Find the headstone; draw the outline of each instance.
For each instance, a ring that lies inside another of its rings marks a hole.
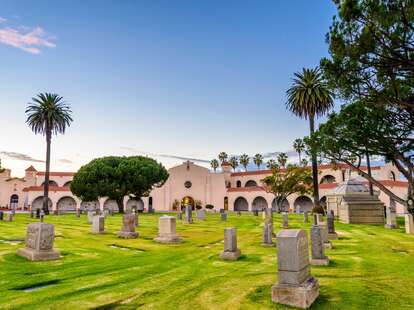
[[[87,211],[87,220],[89,224],[92,224],[93,218],[95,215],[95,211]]]
[[[180,220],[182,220],[182,213],[180,210],[177,214],[177,218]]]
[[[407,234],[414,234],[414,228],[413,219],[413,215],[409,213],[405,215],[405,230]]]
[[[253,209],[253,214],[254,216],[258,216],[259,211],[256,209],[254,211]]]
[[[395,200],[391,199],[390,200],[390,205],[387,209],[386,207],[386,221],[385,228],[394,229],[398,229],[399,227],[398,223],[397,225],[396,214],[396,209]]]
[[[289,225],[288,224],[288,213],[284,212],[283,214],[282,212],[282,227],[283,229],[287,229]]]
[[[184,222],[188,224],[189,224],[193,223],[192,214],[192,206],[188,205],[185,208],[185,220]]]
[[[138,237],[139,233],[135,231],[135,214],[131,213],[127,213],[123,215],[123,219],[122,221],[123,225],[121,231],[119,231],[117,235],[121,238],[130,239]]]
[[[311,260],[311,264],[314,265],[328,265],[329,261],[328,257],[325,256],[324,249],[323,231],[324,229],[322,226],[318,225],[312,225],[311,230],[311,254],[312,252]]]
[[[108,210],[108,214],[111,216],[113,216],[114,212],[113,212],[112,208],[109,208]]]
[[[221,213],[225,213],[225,209],[222,208],[218,211]]]
[[[305,230],[295,229],[282,230],[277,234],[278,260],[278,283],[272,287],[272,301],[278,303],[300,308],[309,308],[319,295],[319,284],[317,280],[311,276],[310,271],[308,245],[307,236]]]
[[[266,223],[265,221],[263,229],[263,241],[262,245],[265,246],[275,246],[275,244],[272,239],[273,235],[273,224],[271,223]]]
[[[198,221],[199,220],[205,220],[205,210],[199,209],[201,210],[197,210],[196,212]]]
[[[328,237],[329,240],[336,240],[337,238],[337,234],[335,230],[334,223],[335,219],[334,214],[332,209],[331,212],[328,213],[327,218]]]
[[[176,234],[176,218],[172,216],[161,216],[159,219],[159,231],[158,235],[154,240],[161,243],[177,243],[181,242],[181,238]]]
[[[221,254],[221,258],[225,260],[236,260],[240,257],[241,253],[239,249],[237,247],[237,233],[236,228],[232,227],[233,228],[225,228],[224,231],[224,250]]]
[[[54,227],[52,224],[39,222],[29,224],[27,228],[26,243],[26,247],[17,251],[17,254],[28,259],[28,260],[35,261],[52,260],[59,259],[60,255],[59,252],[53,249],[54,235]]]
[[[92,225],[91,230],[92,234],[104,234],[105,232],[104,227],[104,223],[105,219],[104,216],[100,215],[94,215],[92,219]]]
[[[227,221],[227,213],[222,213],[220,214],[221,216],[221,221]]]
[[[4,212],[2,211],[0,211],[0,220],[4,220]]]
[[[13,213],[12,212],[8,212],[7,214],[6,221],[11,222],[13,221]]]
[[[332,244],[330,240],[329,239],[328,232],[328,228],[326,222],[320,222],[320,224],[318,226],[322,227],[322,236],[324,247],[328,249],[332,249]]]
[[[306,211],[303,213],[304,217],[304,223],[308,223],[308,211]]]
[[[76,210],[76,217],[79,218],[80,218],[81,213],[81,209],[79,208],[77,209]]]

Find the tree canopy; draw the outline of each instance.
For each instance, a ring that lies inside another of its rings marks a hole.
[[[116,201],[120,212],[123,213],[123,200],[124,196],[140,197],[148,195],[153,188],[162,186],[168,178],[168,173],[164,166],[153,159],[147,157],[139,156],[125,157],[109,156],[95,159],[80,168],[75,175],[70,185],[71,192],[84,201],[92,201],[102,197],[107,197]]]

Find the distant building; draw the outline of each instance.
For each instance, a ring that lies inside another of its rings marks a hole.
[[[202,205],[211,204],[216,210],[223,209],[239,211],[249,211],[271,206],[276,209],[276,205],[273,194],[265,192],[260,180],[271,173],[270,170],[264,170],[241,172],[232,172],[230,165],[224,163],[220,172],[213,172],[206,168],[189,161],[169,169],[169,178],[163,186],[152,191],[149,196],[138,199],[125,197],[123,205],[127,208],[135,207],[147,211],[150,205],[158,211],[172,211],[187,203],[194,206],[197,202]],[[15,208],[19,210],[40,209],[42,205],[43,185],[45,173],[38,171],[31,166],[27,170],[24,178],[12,178],[10,169],[5,169],[0,175],[0,206],[4,208]],[[117,210],[116,202],[104,197],[95,202],[83,202],[71,193],[69,186],[74,174],[70,172],[50,172],[49,209],[64,212],[73,212],[78,208],[92,207]],[[320,195],[322,204],[326,203],[326,196],[341,182],[350,177],[358,177],[357,171],[352,171],[345,165],[339,165],[335,168],[331,165],[319,165],[319,183]],[[398,196],[405,197],[407,192],[408,183],[401,180],[399,171],[391,163],[384,166],[371,167],[373,176]],[[312,209],[313,205],[311,197],[307,195],[301,196],[293,194],[283,204],[283,210],[298,213]],[[381,191],[380,198],[385,204],[389,206],[389,198]],[[401,214],[406,212],[403,206],[397,204],[397,212]]]

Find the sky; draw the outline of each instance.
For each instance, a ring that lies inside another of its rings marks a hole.
[[[325,37],[335,13],[335,7],[331,0],[249,1],[128,1],[90,0],[86,1],[0,0],[0,124],[0,156],[3,167],[11,168],[14,176],[24,175],[24,169],[31,165],[40,170],[44,170],[45,140],[43,136],[34,134],[26,124],[25,108],[32,97],[41,92],[50,92],[60,94],[72,108],[74,121],[66,133],[52,138],[52,156],[51,169],[55,171],[75,171],[93,158],[110,155],[150,155],[170,167],[190,158],[205,165],[221,151],[236,155],[292,151],[292,140],[308,134],[308,123],[292,115],[285,109],[286,91],[291,84],[293,73],[304,68],[318,65],[320,58],[329,55]]]

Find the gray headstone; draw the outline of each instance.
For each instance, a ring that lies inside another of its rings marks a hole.
[[[198,221],[199,220],[205,220],[205,210],[201,210],[203,209],[199,210],[196,211]]]
[[[414,234],[414,230],[413,215],[409,213],[407,214],[405,214],[405,230],[407,234]]]
[[[10,212],[8,213],[7,214],[7,218],[5,219],[9,222],[12,222],[13,220],[13,214],[14,213]]]
[[[89,224],[92,224],[93,218],[95,215],[96,214],[95,211],[87,211],[87,220]]]
[[[189,224],[191,224],[193,222],[192,217],[192,206],[188,205],[185,208],[185,222]]]
[[[332,213],[328,213],[327,218],[328,233],[331,234],[335,234],[334,221],[334,215]]]
[[[220,214],[221,216],[221,221],[227,221],[227,213],[224,213],[224,212]]]
[[[181,238],[176,234],[176,218],[172,216],[164,216],[166,215],[159,217],[159,231],[158,235],[154,240],[161,243],[177,243],[181,242]]]
[[[182,220],[182,213],[180,210],[177,214],[177,218],[180,220]]]
[[[29,224],[27,228],[26,243],[26,248],[18,250],[17,254],[26,258],[33,261],[42,260],[49,260],[58,259],[60,255],[57,251],[53,249],[54,237],[54,226],[51,224],[40,222]]]
[[[123,215],[122,225],[123,224],[121,231],[118,232],[118,236],[122,238],[128,239],[131,238],[135,238],[139,235],[138,234],[135,230],[135,226],[136,218],[135,219],[136,214],[132,213],[127,213]]]
[[[105,217],[101,215],[94,215],[92,221],[92,225],[91,232],[94,234],[102,234],[105,232],[104,227],[104,225]]]
[[[283,214],[282,212],[282,227],[283,229],[287,229],[289,227],[288,222],[288,213],[284,212]]]
[[[324,228],[322,226],[316,225],[312,225],[311,230],[311,246],[312,260],[326,260],[327,258],[324,253],[324,247],[323,232]]]
[[[387,228],[394,229],[398,229],[399,227],[398,223],[397,225],[396,214],[396,207],[395,200],[391,199],[390,200],[390,205],[387,209],[386,207],[386,223],[385,227]]]
[[[237,233],[236,228],[232,227],[234,228],[225,228],[224,233],[224,251],[227,252],[233,252],[237,250]]]
[[[263,245],[266,246],[273,246],[274,244],[272,239],[273,235],[273,224],[271,223],[264,223],[263,232]]]

